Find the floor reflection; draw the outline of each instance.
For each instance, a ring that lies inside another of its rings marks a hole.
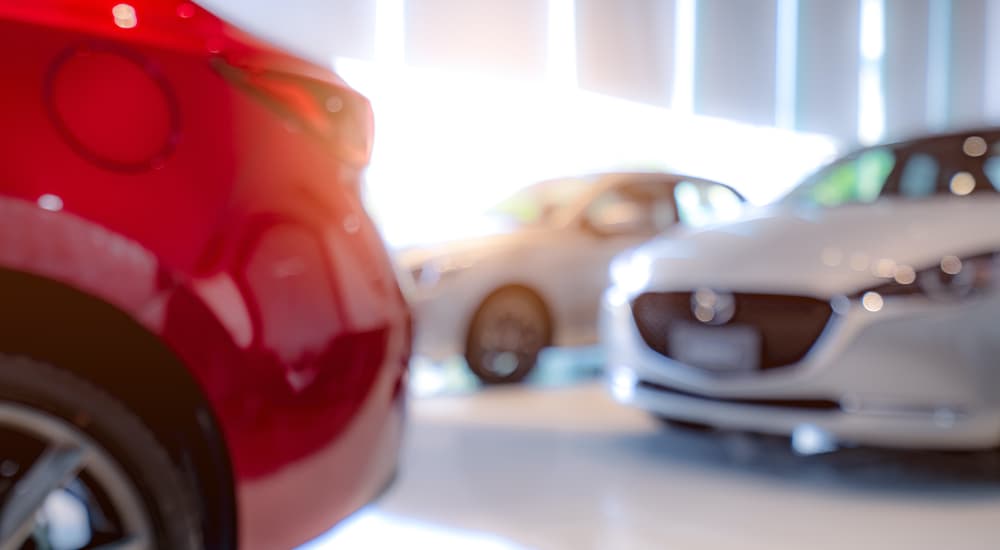
[[[598,377],[603,371],[603,354],[599,347],[588,347],[569,349],[550,349],[543,351],[539,358],[538,367],[527,378],[526,383],[529,387],[544,388],[564,387]],[[419,358],[414,359],[411,365],[411,394],[417,397],[426,397],[467,394],[482,389],[482,386],[468,368],[463,359],[456,357],[444,361],[434,362]]]
[[[496,536],[465,531],[389,515],[372,509],[362,511],[339,527],[309,544],[302,546],[299,550],[375,550],[387,549],[482,550],[525,550]]]
[[[567,370],[549,361],[529,386],[478,389],[474,382],[462,378],[461,365],[439,366],[414,376],[440,377],[435,387],[414,400],[400,479],[393,490],[370,512],[328,536],[317,549],[402,547],[392,536],[403,536],[409,548],[460,548],[528,548],[542,550],[785,548],[837,549],[886,548],[893,549],[996,548],[1000,510],[1000,453],[910,453],[860,449],[803,457],[791,452],[787,439],[666,429],[644,414],[612,403],[589,367]]]

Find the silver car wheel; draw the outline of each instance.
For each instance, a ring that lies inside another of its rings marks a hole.
[[[486,383],[514,382],[524,377],[535,365],[539,352],[549,344],[551,325],[544,305],[533,293],[520,289],[512,288],[498,292],[486,300],[474,319],[469,336],[467,359],[473,371]]]

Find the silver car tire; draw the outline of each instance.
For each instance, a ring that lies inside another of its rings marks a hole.
[[[522,287],[507,287],[492,293],[481,305],[470,324],[467,339],[465,357],[471,371],[485,384],[508,384],[521,382],[535,369],[540,351],[552,344],[552,322],[545,304],[534,292]]]

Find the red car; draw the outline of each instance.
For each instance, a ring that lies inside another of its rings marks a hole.
[[[359,179],[371,153],[372,117],[368,102],[329,71],[259,42],[192,3],[174,0],[0,0],[0,51],[4,51],[0,99],[0,550],[106,548],[185,550],[203,548],[281,549],[296,546],[319,534],[378,495],[394,477],[401,434],[411,320],[383,245],[359,199]]]

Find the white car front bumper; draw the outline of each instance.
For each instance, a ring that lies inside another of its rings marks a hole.
[[[834,313],[821,336],[802,360],[791,365],[756,372],[721,375],[677,362],[653,350],[640,334],[629,302],[614,287],[606,293],[602,309],[601,330],[608,358],[610,387],[616,399],[665,417],[702,423],[724,428],[791,436],[797,428],[808,427],[824,431],[842,443],[911,448],[974,449],[1000,445],[1000,346],[1000,330],[997,326],[1000,300],[997,296],[961,303],[937,303],[917,298],[886,300],[884,309],[874,314],[854,304],[842,313]]]

